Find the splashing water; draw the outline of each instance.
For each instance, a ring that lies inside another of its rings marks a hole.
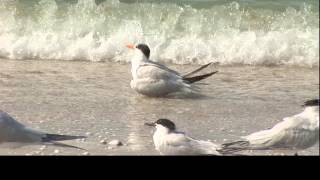
[[[216,61],[223,65],[243,64],[256,65],[283,65],[306,66],[319,66],[319,1],[284,1],[280,2],[266,1],[229,1],[225,0],[209,1],[161,1],[160,3],[152,1],[128,1],[108,0],[104,1],[84,0],[70,0],[66,1],[56,0],[34,0],[30,1],[10,0],[0,1],[0,57],[7,59],[29,59],[107,61],[129,62],[131,53],[124,47],[128,43],[147,43],[151,49],[151,58],[157,61],[170,62],[177,64],[202,64]]]

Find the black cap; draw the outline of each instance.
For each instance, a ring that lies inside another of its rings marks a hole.
[[[145,44],[138,44],[136,47],[136,48],[141,50],[144,55],[149,59],[150,55],[150,51],[149,47]]]
[[[167,119],[159,119],[154,123],[159,124],[160,124],[165,127],[167,127],[170,131],[171,129],[171,131],[176,129],[176,128],[175,124],[171,121]]]
[[[309,100],[304,103],[304,106],[319,106],[319,99],[312,99],[314,100]]]

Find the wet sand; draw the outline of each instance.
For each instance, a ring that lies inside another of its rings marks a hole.
[[[174,121],[180,130],[187,131],[189,135],[197,139],[208,140],[219,143],[235,140],[240,136],[271,127],[284,118],[301,112],[303,102],[308,99],[318,97],[319,91],[319,68],[242,66],[216,67],[220,72],[203,82],[210,84],[201,86],[204,97],[196,98],[150,98],[142,96],[130,89],[130,64],[85,62],[81,61],[68,61],[6,60],[0,59],[0,109],[10,114],[22,123],[33,128],[47,132],[77,135],[89,135],[86,140],[68,141],[64,143],[77,146],[87,149],[91,155],[159,155],[154,149],[152,141],[152,129],[143,125],[146,122],[154,121],[159,118],[168,118]],[[0,147],[0,155],[23,155],[27,154],[46,155],[81,155],[85,151],[69,148],[47,146],[44,150],[40,150],[43,145],[30,145],[17,148]],[[108,142],[113,139],[117,139],[124,143],[123,146],[112,148],[99,142],[104,139]],[[319,144],[298,153],[304,155],[319,155]],[[183,72],[187,72],[199,66],[191,65],[168,65],[173,68]],[[285,154],[292,155],[293,152],[265,151],[259,152],[243,152],[251,155],[260,154]]]

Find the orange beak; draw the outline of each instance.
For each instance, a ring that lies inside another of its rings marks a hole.
[[[134,49],[136,47],[132,44],[130,44],[126,45],[127,48]]]

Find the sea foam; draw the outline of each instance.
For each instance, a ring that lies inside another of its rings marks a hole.
[[[99,5],[93,0],[79,0],[71,3],[67,1],[42,0],[26,2],[22,1],[0,1],[0,57],[7,59],[31,59],[64,60],[107,61],[129,62],[132,52],[124,46],[129,43],[147,43],[151,49],[151,59],[163,62],[170,62],[178,64],[204,64],[210,62],[218,62],[223,65],[243,64],[248,65],[272,65],[319,66],[319,9],[311,4],[304,3],[297,7],[287,7],[280,9],[254,7],[236,2],[221,3],[203,8],[199,8],[189,5],[173,3],[138,2],[126,3],[115,0],[102,1]]]

